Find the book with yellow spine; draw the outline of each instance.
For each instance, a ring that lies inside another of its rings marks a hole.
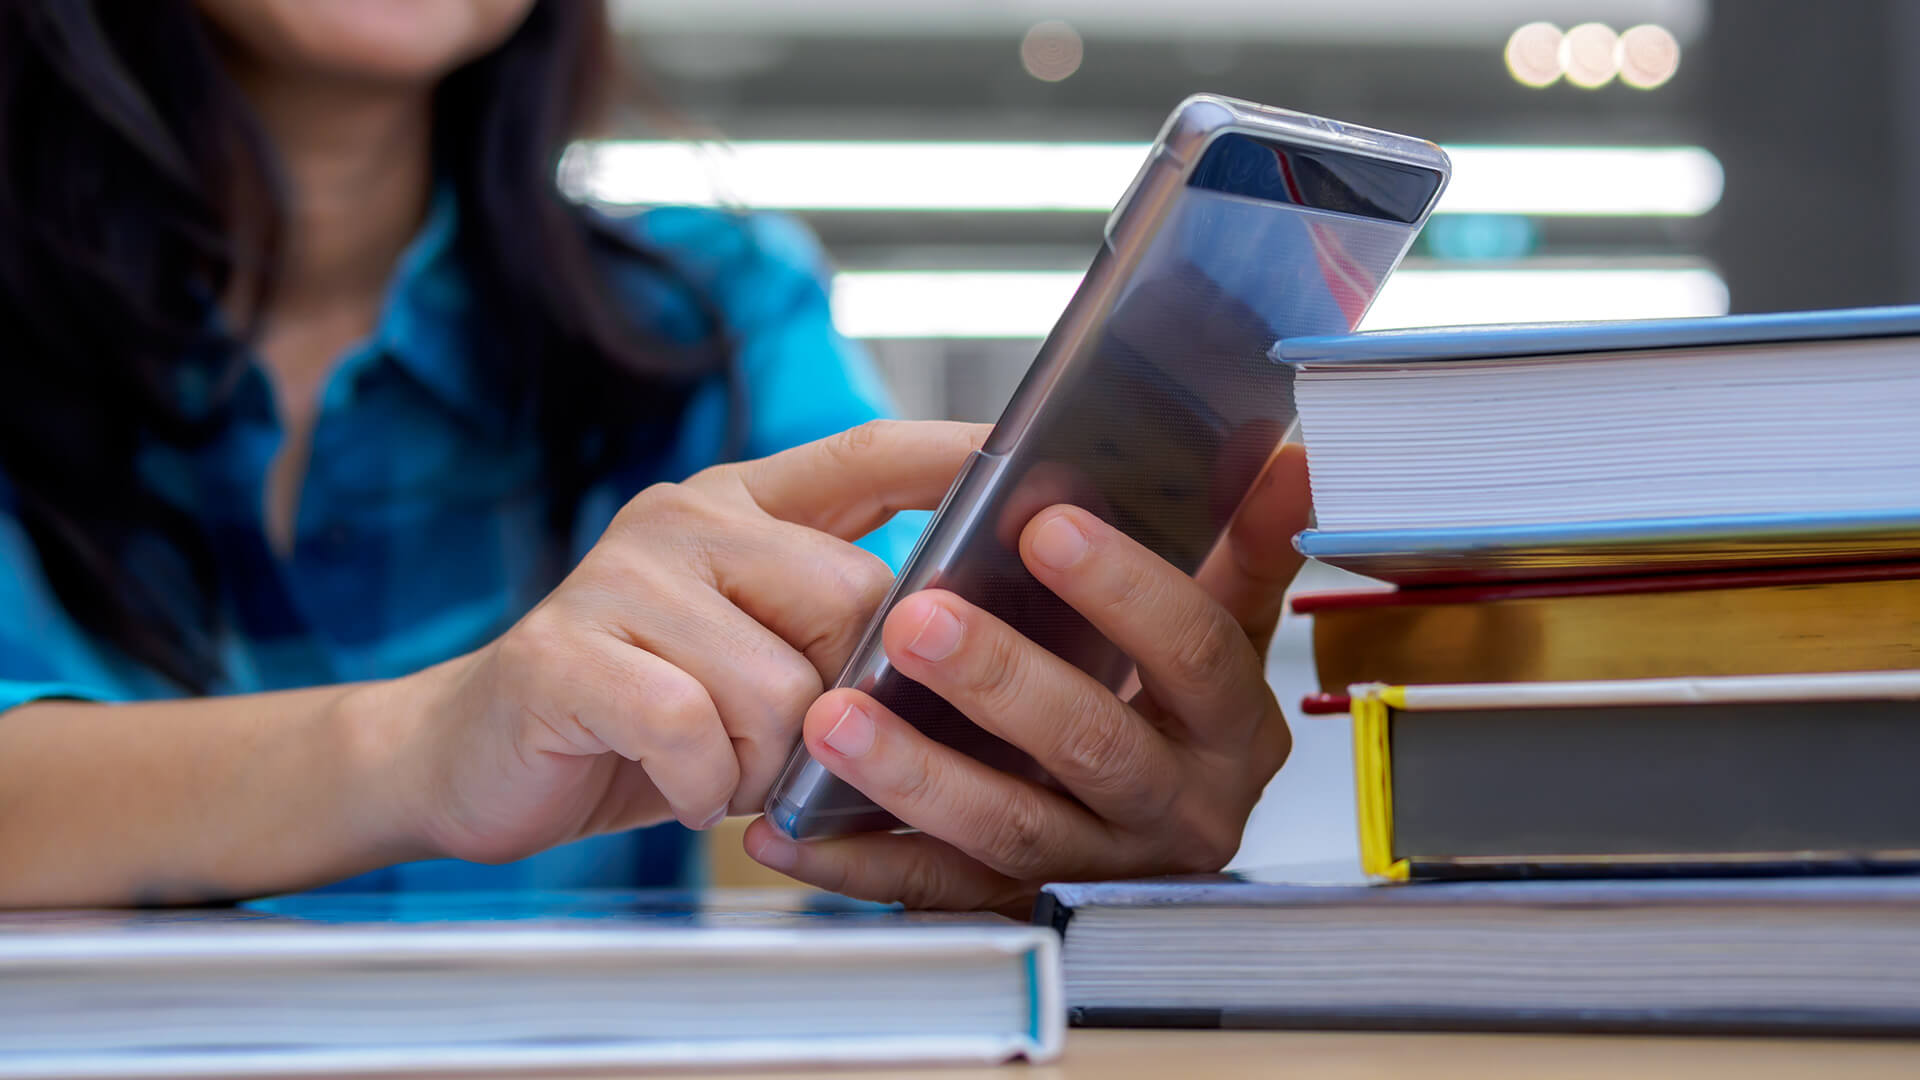
[[[1540,683],[1403,686],[1364,684],[1350,688],[1362,867],[1383,880],[1563,876],[1920,870],[1920,784],[1913,783],[1912,762],[1920,759],[1920,671]]]

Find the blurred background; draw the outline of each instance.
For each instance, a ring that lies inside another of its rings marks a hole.
[[[1014,386],[1097,245],[1102,222],[1168,111],[1187,93],[1208,90],[1434,139],[1455,156],[1454,185],[1416,248],[1375,306],[1368,327],[1542,319],[1696,315],[1899,301],[1920,293],[1920,161],[1906,132],[1920,131],[1920,9],[1898,0],[1728,0],[1337,0],[807,0],[613,0],[627,62],[639,72],[607,141],[577,148],[566,171],[574,191],[611,205],[727,200],[793,211],[813,225],[842,271],[834,301],[842,329],[869,342],[909,416],[992,419]],[[717,141],[688,145],[662,118],[662,102],[693,132]]]
[[[571,154],[564,179],[576,193],[614,207],[719,200],[793,211],[820,233],[840,269],[834,302],[841,329],[869,343],[907,415],[987,420],[996,416],[1098,245],[1102,223],[1171,106],[1193,91],[1212,91],[1429,138],[1453,153],[1456,177],[1436,216],[1369,316],[1367,326],[1694,315],[1896,302],[1920,297],[1920,68],[1920,5],[1894,0],[1471,0],[1043,0],[613,0],[627,61],[644,76],[624,97],[611,138]],[[1354,845],[1345,720],[1297,716],[1298,694],[1312,687],[1305,627],[1289,620],[1275,645],[1271,675],[1296,731],[1296,753],[1254,818],[1240,864],[1352,860]],[[1310,566],[1306,580],[1323,586],[1331,571]]]

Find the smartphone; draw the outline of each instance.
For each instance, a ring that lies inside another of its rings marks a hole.
[[[1428,142],[1212,95],[1198,95],[1176,108],[1105,229],[1105,243],[984,445],[966,462],[835,686],[860,688],[929,736],[995,766],[1047,782],[1032,760],[890,666],[880,643],[880,625],[897,600],[932,586],[952,590],[1110,687],[1119,688],[1132,672],[1131,660],[1027,572],[1017,552],[1018,537],[1031,516],[1053,504],[1070,503],[1091,511],[1189,575],[1198,569],[1295,418],[1291,370],[1270,355],[1279,339],[1351,331],[1412,242],[1448,181],[1450,163],[1442,150]],[[900,827],[901,823],[814,761],[799,745],[764,807],[772,825],[801,840]]]

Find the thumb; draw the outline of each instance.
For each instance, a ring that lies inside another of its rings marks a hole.
[[[1280,447],[1238,509],[1225,538],[1194,577],[1235,618],[1262,652],[1278,619],[1284,592],[1305,559],[1293,547],[1293,537],[1307,527],[1311,504],[1305,448],[1290,442]]]
[[[969,455],[983,444],[991,425],[927,421],[920,422],[872,421],[838,434],[761,459],[725,467],[736,476],[753,502],[769,516],[850,540],[866,535],[901,510],[935,508]]]

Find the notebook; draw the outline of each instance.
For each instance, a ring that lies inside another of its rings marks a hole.
[[[1060,1053],[1062,1027],[1056,935],[994,917],[919,916],[816,894],[711,892],[702,894],[598,893],[298,897],[233,909],[133,912],[49,912],[0,915],[0,1077],[115,1077],[438,1072],[465,1075],[504,1071],[821,1064],[1046,1061]]]
[[[1382,332],[1281,342],[1275,356],[1296,368],[1296,392],[1314,496],[1317,524],[1297,541],[1302,553],[1351,570],[1402,583],[1441,583],[1504,578],[1557,577],[1778,563],[1821,563],[1906,557],[1920,553],[1920,347],[1920,307],[1681,320]]]
[[[1073,1023],[1090,1026],[1638,1031],[1802,1034],[1920,1034],[1920,877],[1420,883],[1392,886],[1291,884],[1280,874],[1047,886],[1035,919],[1062,932],[1066,998]]]
[[[1920,870],[1920,791],[1911,767],[1920,757],[1920,670],[1864,673],[1575,682],[1353,687],[1351,707],[1362,866],[1387,879]]]

